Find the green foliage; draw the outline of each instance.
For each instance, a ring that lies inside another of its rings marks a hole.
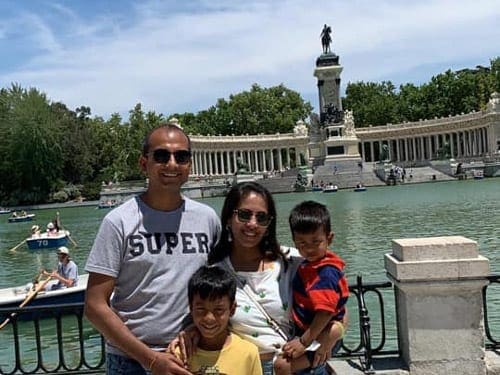
[[[98,117],[91,117],[91,108],[83,105],[71,111],[62,103],[49,101],[46,95],[34,88],[25,89],[15,84],[8,88],[0,88],[0,133],[2,137],[0,144],[0,205],[4,206],[74,199],[81,195],[88,200],[98,200],[102,182],[144,179],[137,164],[143,139],[148,132],[166,119],[176,116],[187,133],[219,135],[268,134],[291,132],[298,119],[304,120],[313,112],[310,103],[304,101],[298,93],[281,85],[264,89],[255,83],[251,89],[217,101],[213,106],[196,114],[190,113],[176,114],[166,117],[153,111],[144,112],[139,102],[130,112],[128,120],[124,122],[120,115],[114,114],[106,121]],[[405,84],[396,89],[390,81],[379,83],[363,82],[349,83],[343,101],[344,107],[354,111],[356,126],[381,125],[457,114],[485,108],[492,92],[500,92],[500,58],[491,59],[490,67],[477,67],[456,72],[448,71],[433,77],[430,82],[419,86]],[[290,168],[295,165],[295,157],[292,152]]]
[[[175,115],[187,131],[194,134],[211,135],[220,135],[269,134],[291,132],[296,122],[300,119],[304,120],[312,113],[312,106],[301,98],[300,94],[281,85],[269,88],[262,88],[255,83],[250,91],[246,91],[230,96],[228,102],[224,99],[218,99],[217,104],[195,115],[188,113]]]
[[[99,181],[92,181],[94,182],[89,182],[83,185],[83,186],[81,190],[81,196],[85,198],[87,200],[98,200],[100,196],[101,184]]]
[[[464,113],[484,109],[494,91],[500,91],[500,57],[490,61],[490,67],[477,66],[476,69],[463,69],[455,72],[450,70],[435,76],[428,83],[418,86],[411,84],[400,85],[399,90],[395,89],[391,82],[374,83],[370,82],[349,83],[346,90],[346,97],[342,99],[344,108],[353,110],[357,127],[384,125],[388,123],[399,123],[405,121],[415,121]]]

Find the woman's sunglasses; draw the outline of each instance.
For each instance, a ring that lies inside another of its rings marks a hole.
[[[172,154],[177,164],[188,164],[191,159],[191,151],[187,150],[179,150],[172,152],[170,150],[161,148],[157,149],[147,154],[152,154],[153,158],[156,163],[167,164],[170,160]]]
[[[259,226],[267,227],[270,223],[273,218],[272,216],[265,212],[254,212],[250,210],[246,209],[235,209],[234,212],[237,216],[238,221],[242,223],[246,223],[251,221],[252,217],[255,216],[256,222]]]

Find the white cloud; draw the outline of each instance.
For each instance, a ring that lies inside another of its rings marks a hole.
[[[412,2],[389,0],[374,2],[366,0],[344,2],[339,0],[225,1],[207,1],[175,9],[172,2],[142,2],[129,13],[81,15],[69,6],[53,5],[56,17],[27,12],[16,19],[28,33],[26,40],[34,40],[29,57],[7,71],[0,70],[0,81],[3,87],[11,82],[19,82],[23,87],[34,86],[47,93],[53,100],[62,101],[72,108],[82,105],[90,106],[94,114],[108,117],[113,111],[125,115],[138,102],[142,102],[145,109],[168,114],[172,112],[197,111],[215,103],[217,98],[248,89],[254,81],[265,87],[283,83],[316,104],[316,84],[312,74],[316,57],[321,53],[320,32],[324,22],[333,26],[333,50],[339,54],[344,68],[343,81],[392,79],[409,73],[404,82],[436,74],[448,68],[461,68],[463,63],[473,61],[472,66],[486,63],[498,54],[500,7],[491,7],[491,1],[444,0]]]

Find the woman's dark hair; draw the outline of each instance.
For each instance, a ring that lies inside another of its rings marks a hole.
[[[213,250],[208,254],[208,263],[213,264],[218,262],[230,255],[232,248],[229,238],[229,231],[228,224],[230,220],[241,201],[251,193],[255,193],[263,197],[267,204],[268,212],[272,219],[262,240],[259,246],[261,253],[269,259],[274,260],[281,256],[286,263],[286,259],[280,248],[280,246],[276,237],[276,210],[274,200],[271,194],[266,188],[259,184],[251,181],[252,182],[242,182],[235,185],[231,188],[226,197],[221,212],[221,222],[222,228],[220,240]]]

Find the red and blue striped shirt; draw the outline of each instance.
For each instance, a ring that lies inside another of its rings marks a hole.
[[[309,262],[306,260],[300,265],[293,279],[292,285],[293,291],[293,301],[292,314],[294,322],[300,329],[305,331],[312,322],[316,311],[320,310],[330,312],[333,314],[332,320],[341,321],[345,313],[345,307],[349,294],[348,283],[343,271],[345,263],[342,259],[332,252],[328,252],[323,259],[313,262]]]

